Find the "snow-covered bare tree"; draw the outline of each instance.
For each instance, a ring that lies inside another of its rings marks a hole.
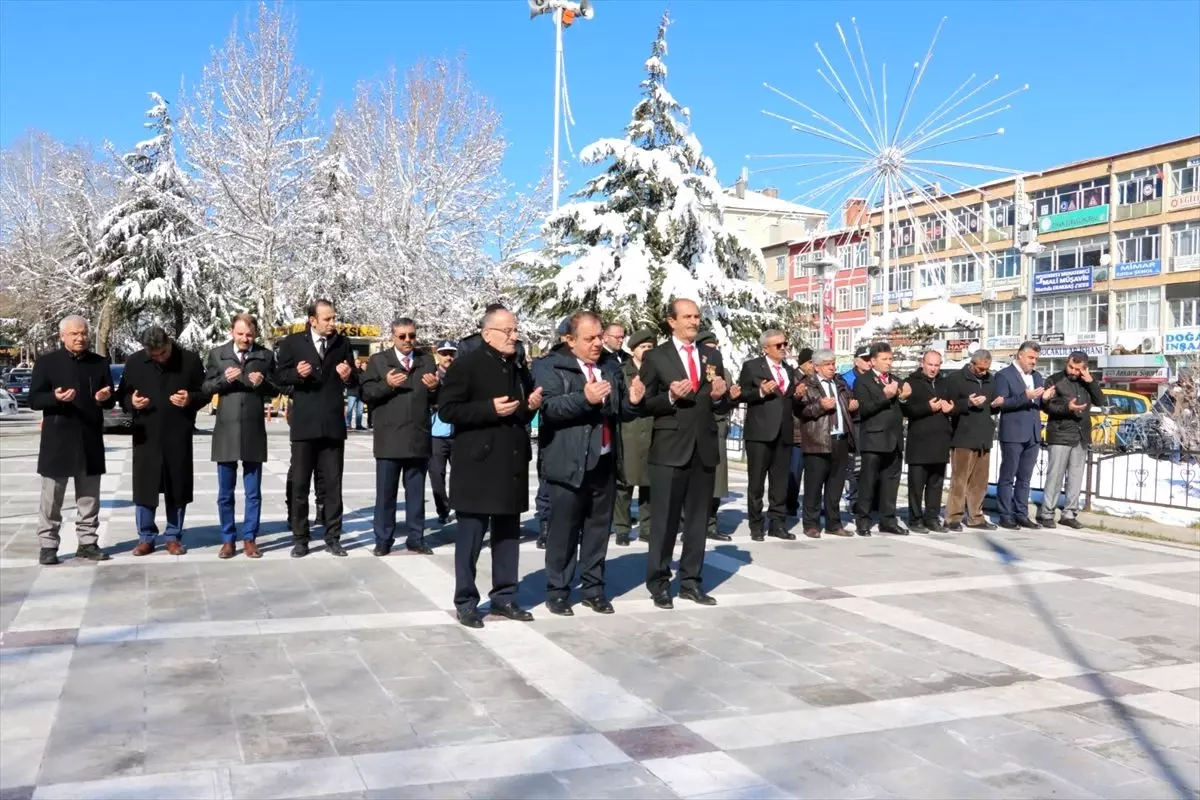
[[[294,313],[304,298],[296,296],[312,285],[311,264],[304,256],[313,210],[312,178],[318,153],[317,95],[309,90],[307,73],[296,61],[294,49],[295,28],[277,5],[259,4],[253,26],[242,36],[235,27],[225,45],[204,69],[203,79],[183,107],[178,124],[193,191],[203,212],[202,224],[214,241],[210,251],[219,258],[223,276],[261,319],[264,337],[271,341],[273,325]]]
[[[362,279],[361,270],[352,250],[354,242],[348,229],[356,220],[356,202],[354,181],[347,168],[343,115],[340,111],[335,117],[333,129],[318,157],[310,190],[313,194],[313,212],[310,234],[310,247],[305,256],[311,263],[312,282],[306,293],[306,300],[326,297],[338,300],[342,316],[357,318],[360,312],[348,299]]]
[[[722,195],[711,160],[703,155],[699,139],[688,130],[689,112],[667,91],[666,40],[669,17],[664,13],[646,65],[647,76],[641,83],[642,98],[634,107],[623,139],[601,139],[580,151],[583,163],[608,165],[604,173],[590,180],[573,201],[550,215],[543,228],[545,248],[524,258],[522,266],[533,282],[522,292],[527,310],[554,320],[585,307],[633,327],[660,326],[672,297],[698,300],[706,319],[730,355],[753,343],[764,328],[783,324],[790,303],[747,278],[754,257],[723,224]]]

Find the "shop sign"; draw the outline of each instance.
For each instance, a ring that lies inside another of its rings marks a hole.
[[[991,350],[1001,350],[1016,349],[1022,341],[1021,337],[1013,336],[1003,336],[999,337],[990,337],[985,340],[985,348]]]
[[[1161,258],[1141,261],[1125,262],[1116,264],[1114,278],[1119,279],[1152,276],[1160,275],[1161,271]]]
[[[382,335],[380,327],[375,325],[361,325],[345,323],[337,323],[335,327],[336,332],[342,335],[353,338],[378,338]],[[303,332],[306,328],[306,323],[299,322],[275,328],[274,332],[277,337]]]
[[[969,281],[952,284],[949,291],[950,297],[979,294],[981,291],[981,281]]]
[[[989,289],[1002,290],[1013,289],[1019,287],[1022,282],[1022,275],[1011,276],[1011,277],[995,278],[989,279]]]
[[[914,292],[910,289],[901,291],[892,291],[889,295],[889,303],[895,303],[905,299],[913,300]],[[881,291],[872,294],[871,304],[882,304],[883,300],[883,295]]]
[[[1191,327],[1189,328],[1179,328],[1168,330],[1164,337],[1163,353],[1168,354],[1187,354],[1200,352],[1200,327]]]
[[[1038,273],[1033,276],[1033,294],[1042,294],[1091,291],[1093,287],[1093,271],[1091,265],[1069,269]]]
[[[1109,204],[1105,204],[1088,208],[1084,208],[1057,214],[1044,215],[1039,219],[1038,228],[1041,233],[1045,233],[1107,223],[1109,216]]]
[[[1082,351],[1090,357],[1098,357],[1106,354],[1108,349],[1104,344],[1094,343],[1096,344],[1077,344],[1068,346],[1058,345],[1042,347],[1039,354],[1039,358],[1064,358],[1076,351]]]
[[[1061,344],[1065,342],[1065,335],[1060,332],[1055,333],[1051,333],[1035,334],[1032,338],[1040,343],[1057,344]]]
[[[1200,268],[1200,254],[1195,254],[1191,255],[1181,256],[1178,255],[1173,257],[1173,271],[1185,271]]]
[[[1196,191],[1170,196],[1166,198],[1166,212],[1188,209],[1200,206],[1200,191]]]
[[[1132,368],[1104,368],[1102,379],[1104,383],[1168,383],[1168,367],[1162,367],[1134,367]]]

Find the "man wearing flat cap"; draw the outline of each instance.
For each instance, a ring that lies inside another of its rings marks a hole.
[[[635,487],[638,499],[638,540],[649,541],[652,515],[648,460],[654,421],[652,417],[638,417],[621,424],[619,429],[622,451],[614,509],[613,523],[617,546],[628,546],[631,540],[632,522],[631,506]],[[638,374],[646,354],[656,346],[657,336],[653,330],[638,330],[626,341],[631,355],[622,365],[624,383],[628,386]]]

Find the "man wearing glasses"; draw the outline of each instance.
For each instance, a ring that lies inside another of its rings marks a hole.
[[[781,331],[772,329],[764,332],[760,341],[764,355],[747,361],[743,366],[738,381],[746,408],[744,436],[748,462],[747,509],[751,536],[754,541],[764,541],[765,534],[782,539],[794,539],[795,535],[786,531],[785,525],[789,470],[795,434],[792,411],[792,396],[798,383],[795,372],[784,361],[787,351],[786,337]],[[769,486],[768,507],[764,527],[763,498],[764,486]]]
[[[485,316],[481,333],[482,345],[459,358],[447,372],[438,396],[440,417],[454,427],[455,444],[451,458],[450,503],[459,518],[455,548],[456,585],[454,598],[459,623],[472,628],[484,627],[477,609],[480,598],[476,583],[476,566],[485,533],[490,526],[492,566],[491,614],[521,621],[532,620],[532,614],[516,605],[520,535],[520,515],[528,509],[531,445],[526,427],[542,404],[542,389],[535,389],[528,369],[517,361],[517,319],[508,310],[498,309]]]

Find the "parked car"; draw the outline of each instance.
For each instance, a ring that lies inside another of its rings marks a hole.
[[[123,409],[119,403],[112,408],[106,411],[103,423],[103,429],[105,433],[131,433],[133,422],[131,414]],[[124,364],[110,365],[114,390],[119,386],[124,369]]]
[[[0,416],[7,416],[19,414],[18,404],[12,395],[4,389],[0,389]]]
[[[1118,441],[1118,430],[1125,420],[1147,413],[1150,409],[1150,400],[1143,395],[1123,390],[1101,388],[1106,402],[1104,407],[1094,406],[1090,409],[1092,428],[1091,440],[1093,445],[1115,445]],[[1043,412],[1041,418],[1044,427],[1048,416]],[[1043,439],[1046,432],[1043,426]]]
[[[17,403],[21,407],[28,407],[29,401],[29,388],[31,383],[32,369],[13,369],[4,379],[4,389]]]

